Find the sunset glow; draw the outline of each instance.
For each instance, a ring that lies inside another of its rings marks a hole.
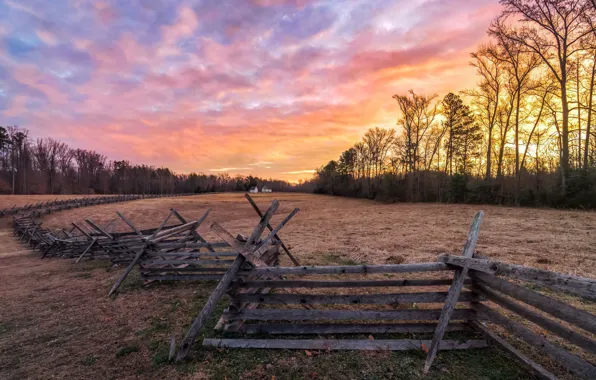
[[[76,147],[96,150],[109,158],[168,167],[180,173],[244,173],[293,181],[311,177],[315,169],[353,145],[369,127],[394,127],[399,113],[392,95],[413,89],[420,93],[446,95],[475,85],[475,69],[469,66],[470,54],[485,38],[488,25],[502,10],[497,0],[351,0],[339,1],[295,0],[181,1],[175,3],[157,0],[114,1],[37,0],[0,0],[0,116],[4,123],[29,129],[37,137],[54,137]]]

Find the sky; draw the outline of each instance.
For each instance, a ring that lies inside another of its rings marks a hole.
[[[393,94],[403,94],[412,89],[419,93],[443,95],[472,87],[478,81],[470,64],[470,53],[485,40],[489,22],[502,11],[497,0],[187,0],[119,0],[95,1],[73,0],[0,0],[0,125],[16,125],[29,129],[32,137],[55,137],[74,147],[94,150],[112,159],[126,159],[133,163],[167,167],[177,172],[250,174],[293,181],[309,178],[315,170],[357,142],[369,127],[395,128],[399,113]]]

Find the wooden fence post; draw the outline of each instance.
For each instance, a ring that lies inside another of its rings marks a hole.
[[[291,260],[296,266],[300,266],[300,263],[298,261],[291,253],[279,236],[276,234],[274,237],[281,242],[281,246]],[[262,212],[258,206],[250,196],[247,192],[245,196],[258,215],[258,216],[262,218],[263,216]],[[271,231],[273,231],[273,228],[269,222],[266,227]]]
[[[134,258],[119,279],[115,283],[109,292],[107,296],[111,296],[119,287],[124,280],[132,270],[141,257],[145,252],[149,243],[153,237],[159,233],[167,223],[173,213],[171,211],[164,220],[160,226],[154,233],[145,243],[135,256]]]
[[[441,341],[443,337],[452,314],[454,310],[468,272],[467,265],[462,268],[455,270],[453,281],[448,293],[447,299],[445,303],[436,329],[433,338],[424,366],[424,374],[428,373],[436,356]],[[480,210],[475,216],[469,231],[467,240],[462,255],[464,257],[473,257],[474,252],[478,238],[480,226],[484,213]]]

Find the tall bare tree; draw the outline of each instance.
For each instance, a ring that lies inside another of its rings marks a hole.
[[[489,192],[491,191],[492,165],[493,131],[496,124],[497,111],[500,104],[503,88],[503,67],[502,60],[493,53],[498,50],[494,44],[489,44],[480,47],[477,52],[471,54],[472,59],[471,65],[475,67],[480,78],[477,88],[465,91],[464,93],[471,97],[479,116],[479,123],[486,129],[486,158],[485,179],[488,183]]]
[[[438,113],[436,99],[437,95],[428,96],[422,95],[417,95],[414,91],[410,90],[408,95],[394,95],[393,98],[397,101],[401,115],[397,125],[402,128],[402,132],[404,143],[404,149],[403,156],[408,172],[413,172],[420,168],[420,160],[425,167],[428,163],[423,158],[421,152],[423,142],[434,125]],[[433,153],[427,159],[432,160]]]
[[[565,191],[570,168],[569,145],[569,111],[568,88],[570,59],[581,49],[582,40],[592,33],[595,14],[594,8],[585,0],[500,0],[505,8],[502,15],[490,31],[502,39],[513,41],[539,56],[557,80],[559,84],[562,107],[561,142],[561,154],[560,158],[562,191]],[[513,18],[521,25],[505,27],[505,21],[509,18]]]

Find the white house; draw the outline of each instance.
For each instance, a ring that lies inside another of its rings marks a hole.
[[[265,184],[262,188],[261,192],[266,193],[271,193],[272,191],[272,189],[268,188]]]
[[[255,187],[251,187],[249,191],[251,193],[258,193],[259,191],[257,186],[253,186]]]

